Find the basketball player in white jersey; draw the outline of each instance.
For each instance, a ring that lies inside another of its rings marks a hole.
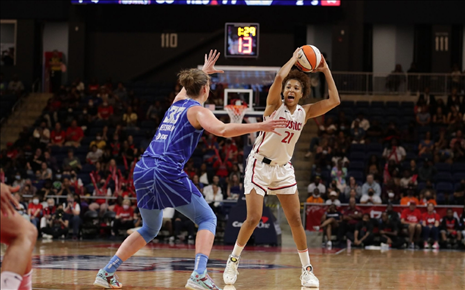
[[[299,105],[299,100],[310,93],[310,79],[306,74],[298,70],[290,70],[298,59],[299,47],[294,53],[292,57],[279,71],[269,91],[267,98],[267,104],[264,114],[265,118],[275,112],[274,119],[288,119],[288,125],[285,129],[276,129],[282,136],[261,132],[248,158],[244,182],[247,208],[247,218],[241,227],[234,249],[228,260],[223,276],[225,284],[230,285],[235,283],[238,273],[237,269],[241,252],[257,226],[262,216],[263,204],[265,193],[272,195],[277,195],[292,231],[293,237],[297,247],[302,266],[301,284],[305,287],[319,287],[319,281],[314,275],[308,252],[305,232],[301,222],[300,205],[294,170],[290,162],[297,141],[306,122],[310,119],[324,114],[340,104],[340,100],[334,80],[325,60],[315,72],[323,72],[327,81],[329,93],[329,98],[313,104]]]

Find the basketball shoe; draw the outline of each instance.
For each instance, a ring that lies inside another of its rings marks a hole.
[[[202,290],[206,289],[215,290],[221,290],[221,288],[217,287],[214,282],[209,276],[206,269],[203,274],[201,274],[194,272],[192,273],[185,286],[185,288],[193,290]]]
[[[317,277],[313,274],[313,268],[311,265],[307,265],[309,266],[302,268],[302,273],[300,278],[301,280],[301,284],[303,287],[318,288],[319,288],[319,281]]]
[[[98,273],[95,281],[93,285],[109,289],[119,289],[123,287],[123,286],[117,279],[117,277],[115,273],[109,273],[104,270],[105,269],[100,269]]]
[[[239,274],[238,272],[239,258],[230,255],[228,259],[227,264],[225,270],[223,274],[224,283],[227,285],[233,285],[236,281]]]

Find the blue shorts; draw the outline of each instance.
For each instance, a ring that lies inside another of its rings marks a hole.
[[[142,158],[136,165],[134,171],[134,184],[138,202],[137,206],[142,209],[163,209],[169,206],[173,208],[185,205],[191,203],[192,194],[202,198],[202,195],[196,187],[183,171],[176,171],[176,165],[172,164],[168,164],[157,159],[151,158]]]

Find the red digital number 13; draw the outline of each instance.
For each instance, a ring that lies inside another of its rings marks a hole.
[[[290,144],[292,138],[293,138],[294,135],[295,134],[287,131],[285,131],[286,135],[286,137],[280,142]]]

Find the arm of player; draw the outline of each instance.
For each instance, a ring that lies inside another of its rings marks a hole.
[[[267,105],[264,116],[269,115],[279,107],[282,103],[281,90],[282,92],[282,83],[283,81],[289,73],[291,69],[297,61],[298,59],[299,52],[302,48],[297,48],[294,52],[291,58],[278,72],[273,83],[270,88],[267,98]]]
[[[19,208],[19,204],[17,200],[13,197],[12,192],[16,192],[18,191],[20,187],[18,186],[14,188],[10,187],[3,183],[0,183],[0,209],[2,213],[2,215],[9,216],[10,214],[15,215],[15,208]]]
[[[224,137],[233,137],[260,131],[271,132],[280,135],[279,133],[274,130],[277,128],[285,128],[287,124],[287,120],[282,119],[274,120],[273,119],[274,114],[264,122],[256,123],[242,124],[230,123],[226,124],[217,119],[211,111],[205,108],[198,106],[189,108],[188,115],[189,120],[194,127],[198,128],[197,124],[209,132],[217,136]]]
[[[303,106],[306,111],[306,116],[307,120],[313,118],[320,116],[326,113],[340,104],[340,99],[338,91],[330,70],[325,60],[324,59],[324,63],[323,67],[317,68],[315,72],[323,72],[325,76],[326,81],[328,85],[329,98],[312,104],[308,104]]]
[[[220,73],[224,73],[225,72],[221,70],[217,70],[214,66],[220,55],[220,52],[217,52],[217,50],[210,50],[210,51],[209,55],[205,54],[205,59],[204,64],[202,69],[205,73],[210,74]],[[184,86],[175,98],[173,102],[174,103],[181,100],[187,99],[187,93]]]

